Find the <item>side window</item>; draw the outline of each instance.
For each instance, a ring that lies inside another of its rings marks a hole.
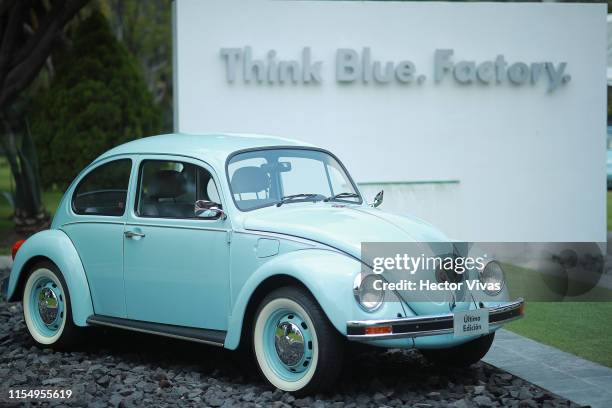
[[[75,190],[72,199],[73,210],[78,214],[85,215],[120,216],[124,214],[130,175],[132,163],[130,159],[122,159],[106,163],[96,168],[88,174],[80,181]]]
[[[195,218],[195,201],[200,200],[213,201],[219,203],[219,197],[215,183],[210,173],[204,169],[192,164],[174,161],[146,160],[140,165],[139,188],[136,206],[136,213],[141,217],[174,218]]]

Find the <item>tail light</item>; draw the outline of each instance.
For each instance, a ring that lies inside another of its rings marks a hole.
[[[12,250],[12,259],[14,260],[18,250],[22,246],[25,241],[26,240],[19,240],[13,245]]]

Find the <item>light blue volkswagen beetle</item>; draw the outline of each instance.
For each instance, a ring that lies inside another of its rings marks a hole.
[[[79,339],[78,331],[87,326],[106,326],[161,335],[234,349],[250,344],[262,373],[275,388],[301,394],[312,393],[331,385],[339,373],[347,339],[382,347],[419,348],[432,358],[450,363],[470,364],[479,360],[488,351],[497,327],[522,315],[523,300],[509,301],[506,289],[490,294],[487,302],[415,302],[386,291],[373,292],[362,284],[361,242],[427,242],[448,240],[437,229],[417,219],[393,215],[366,204],[342,163],[330,152],[297,141],[267,136],[218,134],[200,135],[174,134],[143,138],[117,147],[100,156],[77,176],[65,193],[49,230],[40,232],[14,248],[16,252],[8,286],[8,300],[22,300],[26,326],[36,344],[66,348]],[[453,319],[458,310],[484,310],[488,316],[488,329],[482,334],[457,337]],[[504,282],[500,265],[492,262],[483,278]],[[383,199],[377,195],[375,206]]]

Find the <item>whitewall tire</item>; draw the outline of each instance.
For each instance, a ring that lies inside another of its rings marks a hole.
[[[253,350],[260,370],[269,383],[281,390],[298,394],[305,394],[319,391],[332,385],[340,372],[343,358],[343,343],[340,336],[331,324],[318,304],[307,291],[294,287],[285,287],[276,290],[268,295],[262,302],[255,316],[253,335]]]
[[[24,318],[29,334],[36,343],[42,346],[50,346],[61,347],[73,343],[76,338],[77,327],[73,323],[70,308],[70,299],[64,279],[56,266],[49,262],[43,262],[34,266],[27,277],[23,293],[23,306]]]

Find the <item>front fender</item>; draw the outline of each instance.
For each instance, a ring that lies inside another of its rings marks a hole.
[[[8,285],[7,296],[8,301],[18,301],[21,294],[17,291],[17,285],[22,274],[27,272],[24,267],[35,257],[45,257],[54,263],[60,270],[67,285],[71,303],[71,309],[74,323],[79,326],[86,326],[86,319],[94,313],[89,287],[84,269],[79,256],[71,240],[62,230],[52,229],[39,232],[27,239],[17,252],[11,271]]]
[[[234,349],[238,347],[240,341],[245,312],[252,295],[263,281],[276,275],[288,275],[303,283],[313,295],[333,325],[341,334],[346,335],[346,324],[348,320],[397,316],[397,313],[405,313],[400,302],[385,302],[382,307],[374,313],[367,313],[360,308],[353,297],[352,287],[355,276],[360,272],[361,264],[356,260],[344,254],[335,251],[323,249],[302,249],[277,256],[259,267],[246,281],[239,292],[233,307],[228,326],[228,330],[224,346],[229,349]]]

